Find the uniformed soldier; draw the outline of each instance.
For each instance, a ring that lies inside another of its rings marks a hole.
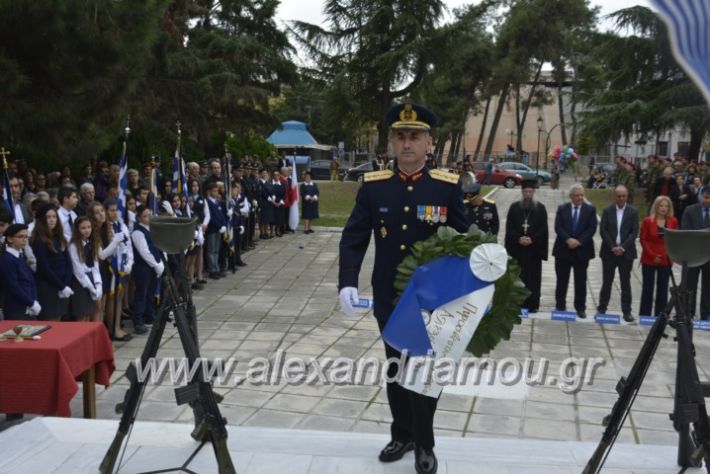
[[[391,128],[389,141],[396,158],[397,166],[392,170],[384,170],[365,174],[363,184],[358,193],[354,208],[344,229],[340,243],[339,292],[341,307],[346,314],[354,316],[353,302],[358,300],[358,278],[373,230],[375,238],[375,251],[372,284],[374,296],[374,313],[381,331],[385,326],[392,311],[396,294],[394,283],[397,267],[411,250],[413,244],[430,236],[442,225],[450,226],[460,232],[466,232],[462,189],[457,184],[458,176],[439,170],[430,170],[425,166],[426,154],[433,142],[429,131],[437,122],[436,114],[418,104],[401,104],[391,108],[386,117],[386,123]],[[391,440],[378,456],[382,463],[400,460],[407,451],[415,450],[415,468],[418,473],[436,473],[437,461],[433,451],[434,444],[433,421],[437,400],[408,390],[394,382],[387,384],[387,396],[393,419],[391,427]],[[385,353],[388,358],[399,358],[401,354],[385,342]],[[396,377],[397,367],[391,363],[388,376]]]
[[[481,231],[497,235],[499,230],[499,218],[496,205],[494,201],[483,197],[480,193],[481,185],[477,183],[466,184],[463,189],[467,225],[476,224]]]
[[[657,180],[660,175],[660,167],[658,163],[657,157],[654,155],[649,155],[647,158],[646,190],[645,194],[646,198],[646,202],[649,207],[655,198],[654,194],[655,192],[655,185]]]
[[[634,196],[637,188],[638,187],[636,175],[636,169],[635,165],[631,162],[626,162],[624,166],[624,173],[622,174],[620,182],[617,183],[617,185],[622,185],[626,187],[628,191],[627,203],[633,205]]]

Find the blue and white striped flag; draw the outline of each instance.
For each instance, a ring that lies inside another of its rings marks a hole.
[[[127,178],[127,144],[125,140],[122,147],[122,152],[119,163],[120,173],[119,171],[118,202],[118,208],[121,218],[125,220],[126,218],[126,200]]]
[[[708,25],[710,24],[710,3],[706,0],[652,0],[652,4],[659,10],[659,14],[668,27],[672,49],[676,59],[699,88],[710,105],[710,33]]]
[[[189,193],[186,176],[185,163],[184,158],[180,156],[180,149],[178,145],[173,160],[172,168],[173,192],[179,195],[184,195],[187,203],[189,197]],[[186,217],[191,217],[191,211],[189,206],[186,206]]]
[[[7,163],[5,160],[3,163],[4,165],[2,182],[3,192],[3,206],[10,210],[12,214],[12,222],[15,223],[15,213],[14,202],[10,188],[9,177],[7,169]]]

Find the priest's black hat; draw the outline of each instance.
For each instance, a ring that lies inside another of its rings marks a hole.
[[[521,182],[521,188],[524,189],[530,189],[528,188],[536,189],[538,186],[538,181],[535,179],[526,179]]]

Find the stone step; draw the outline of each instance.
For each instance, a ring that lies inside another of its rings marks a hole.
[[[228,446],[236,469],[240,474],[256,474],[413,473],[414,456],[409,452],[400,462],[384,465],[377,460],[377,454],[388,440],[387,435],[229,426]],[[95,473],[119,426],[116,421],[57,418],[35,418],[0,433],[0,473]],[[440,463],[439,474],[488,473],[578,473],[582,470],[597,443],[514,439],[442,437],[438,441],[436,452]],[[135,473],[181,466],[199,445],[190,437],[191,425],[174,423],[136,422],[120,468],[120,473]],[[666,446],[616,444],[604,468],[605,473],[639,472],[650,473],[676,472],[676,447]],[[203,473],[217,472],[212,449],[206,445],[189,464],[191,471]],[[686,472],[701,472],[698,468]]]

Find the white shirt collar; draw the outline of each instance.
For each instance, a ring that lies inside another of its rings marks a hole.
[[[6,249],[6,251],[15,257],[18,258],[20,257],[20,252],[17,250],[9,246],[7,246]]]

